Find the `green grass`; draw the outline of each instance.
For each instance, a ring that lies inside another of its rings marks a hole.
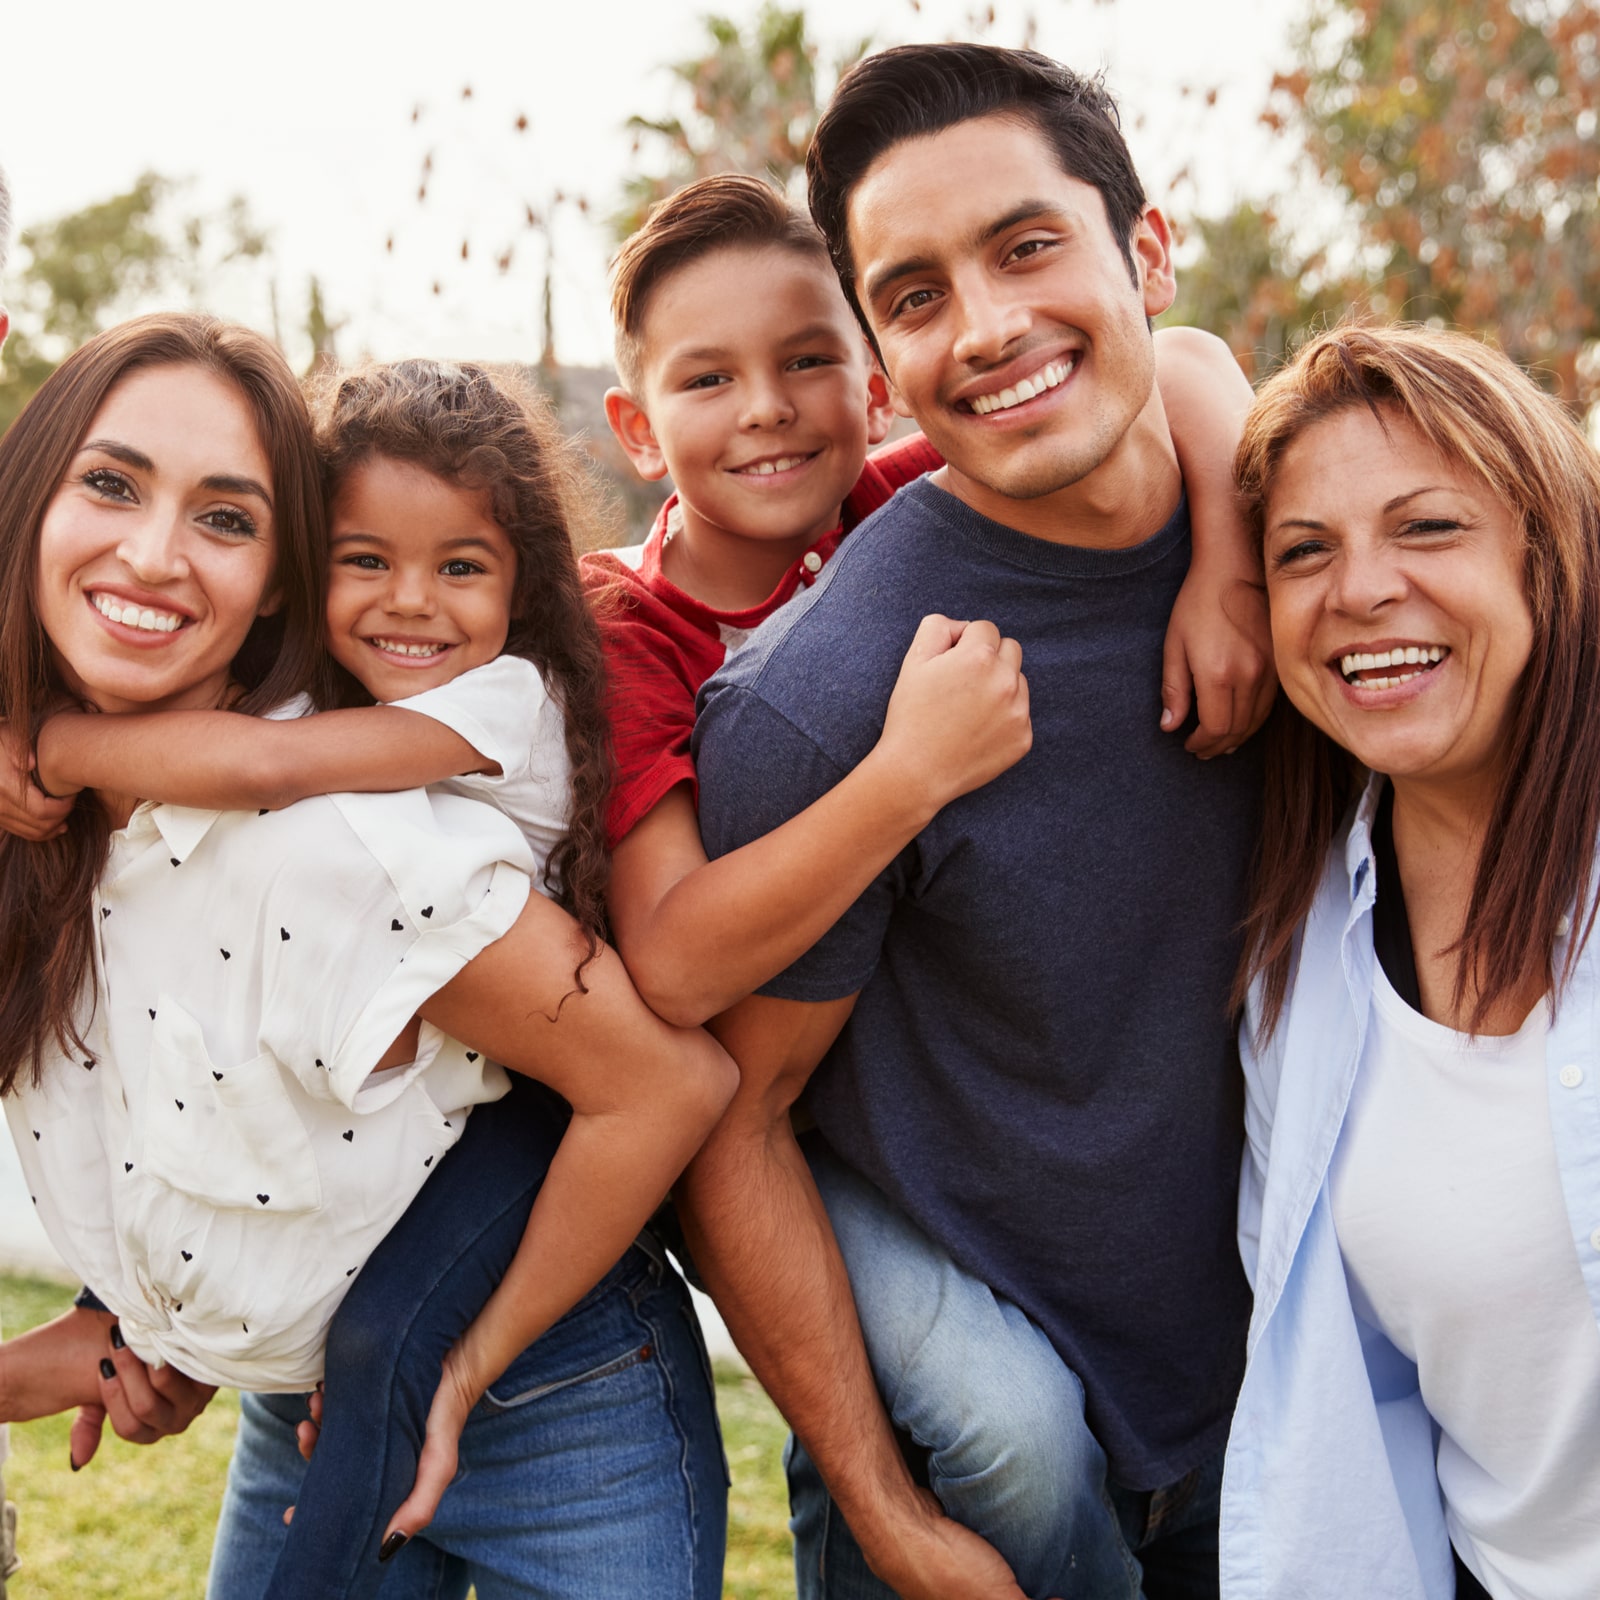
[[[185,1434],[150,1449],[129,1445],[107,1433],[98,1456],[80,1475],[69,1472],[67,1416],[11,1426],[11,1459],[5,1468],[9,1496],[21,1506],[19,1538],[24,1567],[10,1583],[11,1600],[186,1600],[202,1595],[217,1509],[237,1422],[237,1396],[225,1390]],[[792,1600],[794,1592],[780,1454],[785,1430],[773,1406],[753,1379],[735,1368],[718,1366],[718,1400],[733,1479],[725,1587],[726,1600]],[[71,1291],[36,1279],[0,1275],[0,1321],[11,1335],[56,1315],[70,1303]]]

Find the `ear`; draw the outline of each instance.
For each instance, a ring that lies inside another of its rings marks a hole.
[[[613,387],[605,392],[604,407],[607,421],[615,437],[641,477],[648,481],[659,480],[668,474],[666,462],[647,415],[636,399],[625,388]]]
[[[283,593],[281,588],[275,585],[267,591],[257,611],[257,617],[266,617],[274,615],[283,607]]]
[[[882,442],[887,435],[893,421],[894,407],[891,401],[888,381],[874,359],[869,371],[868,386],[868,413],[867,440],[869,448]]]
[[[1171,233],[1163,213],[1154,205],[1147,205],[1136,226],[1130,243],[1134,264],[1140,275],[1145,314],[1151,317],[1159,315],[1170,307],[1176,295],[1176,279],[1171,254]]]
[[[3,347],[9,332],[9,317],[3,306],[0,306],[0,347]]]

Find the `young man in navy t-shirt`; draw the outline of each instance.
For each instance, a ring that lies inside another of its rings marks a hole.
[[[706,687],[696,738],[703,834],[713,856],[770,831],[828,789],[874,742],[904,646],[924,613],[989,617],[1022,643],[1034,719],[1033,751],[1000,779],[947,807],[808,956],[715,1025],[744,1071],[740,1095],[679,1191],[697,1258],[736,1336],[802,1441],[791,1470],[802,1597],[1053,1595],[1180,1597],[1214,1594],[1219,1462],[1242,1365],[1249,1296],[1233,1243],[1241,1096],[1226,1006],[1256,806],[1255,757],[1199,764],[1162,736],[1160,638],[1190,559],[1183,481],[1154,380],[1149,324],[1174,294],[1166,223],[1146,201],[1103,90],[1040,56],[973,46],[913,46],[871,57],[847,76],[819,128],[809,161],[810,201],[853,305],[882,358],[894,399],[949,463],[866,521],[815,584]],[[872,1382],[919,1450],[947,1518],[917,1493]],[[1214,601],[1260,618],[1243,552],[1238,575]],[[817,1126],[803,1158],[788,1125],[801,1091]]]

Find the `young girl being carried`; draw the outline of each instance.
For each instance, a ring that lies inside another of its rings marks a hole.
[[[496,805],[523,829],[548,890],[573,913],[597,949],[606,876],[603,823],[609,761],[601,709],[604,676],[594,624],[584,603],[568,531],[584,518],[585,469],[543,405],[501,374],[428,362],[404,362],[348,376],[325,397],[318,431],[332,522],[324,714],[277,722],[216,710],[107,717],[64,711],[43,725],[35,749],[36,793],[27,800],[39,832],[61,825],[71,793],[95,787],[206,809],[277,808],[314,794],[437,786]],[[348,1595],[375,1589],[386,1553],[423,1526],[456,1468],[455,1440],[471,1408],[528,1339],[511,1271],[491,1296],[550,1157],[513,1103],[501,1102],[472,1118],[458,1159],[445,1163],[366,1267],[330,1330],[326,1382],[330,1403],[306,1482],[273,1486],[280,1503],[299,1502],[269,1594]],[[844,778],[836,795],[863,797],[854,849],[818,878],[814,852],[796,851],[787,870],[806,882],[822,926],[840,914],[922,823],[878,797],[910,790],[939,804],[993,777],[1026,749],[1026,716],[995,714],[1015,693],[1015,666],[921,643],[910,655],[871,769]],[[240,1600],[237,1572],[272,1561],[259,1526],[250,1558],[234,1552],[212,1593]],[[734,950],[760,908],[732,906],[706,938]],[[720,1593],[720,1518],[705,1563],[707,1593]],[[807,922],[774,964],[798,957],[817,931]],[[111,619],[159,629],[160,617]],[[416,1477],[417,1493],[391,1514]]]

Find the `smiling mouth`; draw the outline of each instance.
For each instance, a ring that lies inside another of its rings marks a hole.
[[[1061,385],[1077,367],[1078,357],[1074,355],[1064,361],[1051,362],[1030,377],[994,393],[981,395],[959,402],[958,409],[966,409],[978,415],[983,416],[1015,407]]]
[[[138,606],[132,603],[124,604],[105,594],[93,593],[90,598],[95,609],[109,621],[146,632],[171,633],[181,628],[187,619],[181,615]]]
[[[728,470],[735,475],[758,476],[768,476],[793,469],[804,465],[815,457],[816,452],[809,454],[799,454],[768,458]]]
[[[1356,687],[1372,689],[1385,689],[1397,687],[1433,670],[1450,654],[1450,648],[1436,645],[1398,647],[1374,653],[1349,653],[1340,658],[1339,669],[1346,683]]]
[[[411,642],[379,637],[371,637],[365,642],[385,653],[420,660],[428,660],[440,658],[454,646],[449,644],[434,642]]]

